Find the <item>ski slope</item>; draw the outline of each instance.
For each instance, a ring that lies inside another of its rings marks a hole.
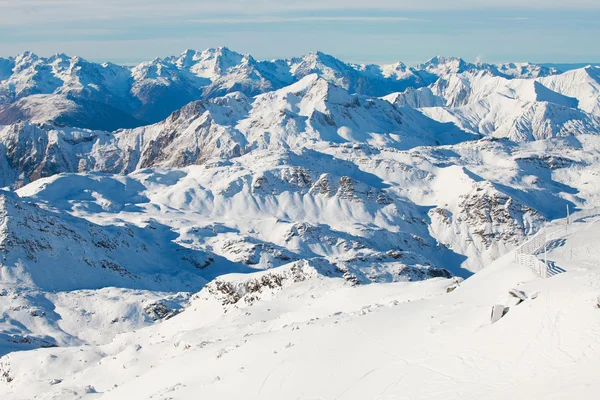
[[[194,296],[189,307],[182,313],[166,321],[138,331],[120,335],[106,345],[43,349],[9,354],[0,361],[0,370],[13,380],[0,386],[2,399],[188,399],[205,398],[236,399],[241,397],[252,399],[466,399],[596,398],[600,385],[596,372],[600,361],[600,323],[597,299],[600,294],[600,269],[597,262],[600,251],[600,220],[596,217],[577,221],[570,227],[571,233],[548,251],[548,257],[563,266],[566,272],[544,280],[527,268],[514,263],[514,252],[506,255],[465,281],[438,278],[420,282],[353,286],[342,280],[317,276],[288,285],[275,293],[263,292],[261,301],[225,305],[207,288]],[[495,324],[490,324],[490,310],[496,303],[510,308],[507,314]],[[529,298],[520,304],[508,293],[512,288],[525,292]],[[232,274],[221,279],[233,283],[245,278]]]

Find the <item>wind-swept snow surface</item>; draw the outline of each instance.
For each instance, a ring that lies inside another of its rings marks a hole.
[[[186,311],[160,324],[136,332],[123,334],[107,345],[66,348],[56,348],[14,353],[2,358],[3,383],[0,389],[6,399],[40,398],[45,399],[73,398],[138,399],[161,398],[192,399],[201,394],[209,398],[232,399],[242,397],[261,399],[300,398],[376,399],[487,398],[594,398],[600,387],[595,372],[600,360],[600,323],[596,301],[600,292],[597,242],[600,230],[597,217],[575,222],[563,241],[552,245],[547,257],[559,263],[567,271],[544,281],[525,267],[514,264],[514,256],[511,252],[464,282],[439,278],[417,283],[398,283],[354,287],[347,282],[309,273],[294,281],[303,268],[293,271],[280,270],[282,286],[254,292],[254,299],[230,297],[230,288],[239,288],[245,277],[225,276],[195,295]],[[490,324],[490,311],[495,304],[505,305],[509,312],[495,324]],[[515,288],[528,297],[522,302],[508,293]]]

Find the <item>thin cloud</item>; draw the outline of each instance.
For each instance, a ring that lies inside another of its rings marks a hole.
[[[600,4],[598,0],[530,0],[456,0],[451,2],[444,0],[371,0],[366,5],[364,0],[307,0],[301,1],[279,0],[172,0],[167,2],[163,0],[0,0],[0,24],[11,26],[21,25],[25,28],[28,23],[44,23],[133,19],[138,20],[155,20],[177,18],[192,18],[197,15],[200,19],[220,18],[227,21],[226,15],[261,16],[297,12],[328,14],[333,11],[347,13],[359,12],[363,15],[381,14],[384,18],[390,12],[425,12],[430,11],[465,10],[555,10],[559,9],[578,10],[600,10]],[[358,21],[361,19],[353,19],[347,21]],[[347,18],[362,18],[351,16]]]
[[[491,18],[492,20],[509,21],[528,21],[533,19],[530,17],[494,17],[496,18]]]
[[[303,16],[295,17],[273,16],[264,16],[260,17],[204,18],[188,20],[188,22],[211,24],[262,24],[279,23],[302,22],[403,22],[428,22],[424,19],[401,17],[371,16]]]

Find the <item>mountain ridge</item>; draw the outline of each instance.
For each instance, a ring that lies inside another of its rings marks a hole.
[[[553,75],[556,70],[525,63],[508,65],[470,64],[459,59],[435,57],[421,66],[409,67],[401,63],[382,65],[346,63],[320,51],[289,59],[257,61],[251,56],[234,52],[223,46],[201,51],[186,50],[181,55],[155,59],[130,67],[107,63],[92,63],[81,58],[58,54],[46,58],[27,52],[8,59],[0,59],[0,111],[10,106],[11,110],[0,113],[0,124],[8,124],[21,119],[35,118],[49,122],[53,117],[40,111],[30,111],[26,103],[15,103],[31,95],[69,96],[71,101],[87,101],[98,106],[109,106],[115,109],[115,120],[124,122],[114,124],[114,129],[121,128],[133,123],[139,126],[160,121],[177,109],[192,101],[217,97],[237,91],[251,96],[282,88],[311,74],[315,73],[353,93],[381,96],[413,87],[427,86],[443,75],[460,70],[485,70],[500,76],[520,77]],[[61,116],[67,125],[95,129],[111,126],[107,121],[112,117],[107,108],[107,115],[102,122],[79,115]],[[130,115],[127,124],[124,117],[118,113]],[[459,69],[451,65],[459,60]]]

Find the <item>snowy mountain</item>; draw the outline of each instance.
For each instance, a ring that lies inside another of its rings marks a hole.
[[[21,123],[5,127],[0,131],[0,161],[5,167],[2,185],[22,184],[61,172],[100,171],[114,173],[121,173],[149,167],[179,167],[204,163],[212,159],[229,159],[259,149],[282,151],[290,149],[298,151],[314,143],[365,143],[399,149],[406,149],[421,145],[449,144],[475,138],[450,124],[440,124],[409,108],[398,108],[381,99],[352,95],[343,89],[313,74],[288,87],[249,99],[242,94],[237,93],[210,100],[190,103],[161,123],[132,130],[121,130],[114,133]]]
[[[467,72],[474,72],[483,71],[495,76],[507,78],[517,78],[522,79],[543,77],[558,74],[560,71],[554,68],[528,63],[505,63],[497,64],[475,63],[469,63],[460,58],[450,57],[436,56],[422,64],[417,65],[414,70],[421,71],[425,71],[437,77],[441,77],[452,74],[457,74]]]
[[[249,97],[285,87],[315,73],[324,79],[353,93],[374,96],[382,96],[412,88],[423,87],[450,73],[485,70],[495,75],[512,78],[528,78],[556,74],[556,70],[529,64],[508,64],[504,65],[470,64],[458,59],[435,58],[420,66],[410,68],[401,63],[386,65],[362,65],[348,64],[321,52],[310,53],[304,56],[286,60],[256,61],[251,55],[243,55],[223,47],[201,51],[187,50],[178,57],[159,58],[130,68],[107,63],[99,64],[61,54],[46,58],[27,52],[10,59],[0,59],[0,124],[10,124],[20,120],[52,122],[83,128],[110,130],[135,127],[160,121],[189,102],[223,96],[235,92],[241,92]],[[86,110],[100,110],[87,115]]]
[[[451,122],[468,132],[495,137],[506,137],[516,141],[531,140],[559,136],[586,133],[594,134],[599,132],[600,122],[599,103],[600,99],[599,68],[589,67],[583,69],[571,71],[558,75],[533,79],[509,79],[499,76],[495,76],[485,71],[471,71],[454,73],[441,78],[428,87],[408,90],[387,96],[387,100],[398,106],[409,106],[419,109],[426,115],[441,122]]]
[[[9,105],[0,108],[0,119],[4,121],[27,121],[35,123],[44,123],[49,121],[59,126],[79,126],[83,128],[93,128],[111,131],[120,128],[130,128],[138,126],[144,122],[127,113],[115,108],[111,105],[74,97],[70,95],[49,94],[51,95],[37,94],[22,98]]]
[[[25,124],[20,139],[13,139],[18,145],[41,144],[42,148],[27,148],[12,176],[21,180],[17,170],[37,165],[35,181],[4,197],[2,282],[7,319],[3,322],[3,352],[39,347],[107,343],[118,333],[143,327],[187,308],[189,299],[178,291],[197,292],[206,286],[221,306],[255,303],[274,298],[284,288],[312,279],[341,278],[349,285],[367,285],[371,283],[419,281],[436,277],[468,276],[510,251],[548,221],[564,215],[566,206],[583,207],[600,204],[597,186],[599,137],[595,135],[551,139],[521,144],[503,140],[472,140],[456,144],[424,146],[403,150],[361,142],[330,142],[317,138],[294,148],[297,138],[274,146],[264,143],[239,156],[223,153],[199,165],[144,168],[121,175],[101,173],[62,173],[58,168],[74,167],[84,171],[91,161],[97,170],[121,171],[122,165],[113,134],[78,130],[47,130]],[[181,158],[156,158],[157,163],[179,163]],[[50,150],[40,162],[34,157],[44,154],[45,139]],[[86,329],[81,331],[77,321],[85,321]],[[98,292],[93,304],[86,299]],[[290,97],[281,91],[275,99]]]
[[[589,113],[596,115],[600,115],[600,66],[588,66],[584,68],[566,72],[555,79],[544,78],[539,81],[552,90],[577,99],[579,102],[579,108]]]
[[[0,61],[0,120],[11,123],[0,125],[0,311],[0,397],[9,399],[136,398],[196,398],[199,391],[209,397],[238,398],[242,392],[258,398],[435,398],[444,393],[450,398],[494,398],[542,393],[555,376],[569,376],[568,395],[592,393],[594,378],[583,366],[596,363],[594,310],[597,294],[594,240],[599,236],[597,208],[600,204],[600,89],[598,68],[588,67],[563,73],[530,64],[470,64],[460,59],[436,57],[419,66],[347,64],[320,52],[287,60],[262,61],[221,48],[155,60],[128,68],[58,55],[45,59],[29,53]],[[529,237],[546,238],[546,231],[561,234],[544,242],[553,278],[543,280],[514,253]],[[490,325],[489,312],[496,305],[506,316]],[[566,213],[586,209],[571,218],[568,232],[564,230]]]

